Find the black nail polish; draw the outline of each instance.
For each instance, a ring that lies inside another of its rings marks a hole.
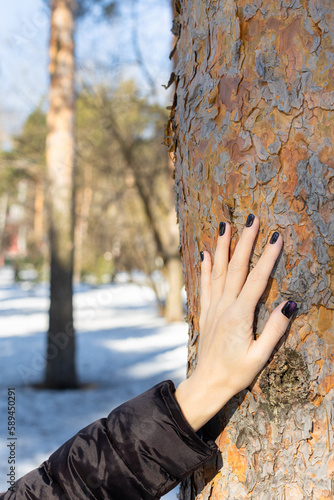
[[[289,320],[297,308],[297,304],[294,301],[290,300],[284,305],[284,306],[281,311],[283,315],[285,315]]]
[[[204,252],[202,251],[201,250],[200,255],[201,261],[205,260],[204,259]]]
[[[247,228],[252,226],[253,223],[255,219],[255,216],[253,214],[249,214],[247,218],[246,225]]]
[[[224,222],[220,222],[219,229],[219,236],[223,236],[225,232],[226,227],[226,223]]]
[[[277,241],[279,237],[279,233],[276,231],[275,231],[272,236],[270,240],[270,244],[275,244]]]

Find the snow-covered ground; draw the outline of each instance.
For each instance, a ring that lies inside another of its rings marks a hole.
[[[95,287],[81,285],[76,288],[74,297],[77,340],[77,366],[80,382],[93,384],[93,388],[63,391],[35,390],[29,385],[43,380],[45,361],[48,300],[48,288],[46,284],[40,284],[33,288],[13,283],[13,274],[11,268],[1,268],[0,273],[0,484],[0,492],[8,488],[6,475],[9,471],[7,439],[7,389],[15,386],[16,398],[16,434],[17,438],[16,457],[16,478],[20,477],[43,462],[52,452],[84,426],[106,415],[115,407],[163,380],[170,379],[177,385],[185,376],[186,358],[187,326],[185,322],[169,324],[157,314],[154,292],[149,287],[123,283]],[[176,500],[175,490],[163,498],[170,500]]]

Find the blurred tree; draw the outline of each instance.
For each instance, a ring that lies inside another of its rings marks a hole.
[[[165,109],[141,96],[133,82],[123,82],[116,88],[96,86],[79,93],[76,104],[76,135],[77,139],[75,260],[75,268],[77,281],[88,276],[106,280],[118,271],[124,270],[130,272],[137,270],[145,271],[149,280],[156,269],[160,269],[168,280],[163,253],[170,251],[169,230],[169,215],[171,210],[169,178],[166,152],[162,142],[162,133],[167,114]],[[42,183],[45,176],[43,142],[46,135],[45,116],[39,108],[29,116],[19,137],[15,138],[13,151],[9,154],[11,171],[32,180],[35,194],[36,183]],[[165,293],[152,279],[150,284],[154,288],[162,313],[166,314]],[[138,191],[133,170],[142,178]],[[36,207],[29,205],[27,213],[37,216]],[[130,149],[133,160],[124,155],[124,149]],[[118,130],[118,140],[110,124],[110,120]],[[122,135],[122,148],[118,141]],[[155,233],[150,220],[154,223]]]
[[[78,386],[75,364],[75,335],[73,321],[73,274],[74,252],[75,202],[75,134],[74,130],[75,112],[74,72],[75,68],[75,47],[74,40],[75,20],[85,15],[95,6],[102,7],[105,15],[111,15],[114,10],[115,2],[99,0],[51,0],[50,70],[50,107],[47,120],[48,126],[48,134],[46,143],[47,181],[47,197],[51,261],[50,280],[50,305],[46,363],[45,386],[55,388],[69,388]]]
[[[3,252],[4,246],[4,237],[6,221],[6,217],[8,204],[8,194],[4,192],[3,191],[0,195],[0,265],[1,267],[4,263],[4,256]]]
[[[46,363],[45,386],[52,388],[75,388],[78,384],[75,363],[75,339],[73,321],[72,287],[74,244],[74,166],[75,158],[74,113],[75,105],[74,82],[74,22],[77,5],[74,0],[51,0],[50,66],[50,107],[47,118],[48,132],[46,143],[47,183],[47,201],[49,224],[50,252],[51,256],[49,325],[46,355]]]
[[[46,120],[45,115],[40,106],[29,115],[20,134],[14,138],[14,147],[11,153],[15,164],[15,169],[20,168],[21,163],[23,168],[22,173],[30,182],[29,186],[31,194],[32,201],[29,207],[29,213],[33,215],[33,224],[32,231],[29,232],[28,245],[30,257],[33,255],[33,261],[38,260],[41,264],[46,263],[47,254],[46,256],[47,249],[45,243],[44,232],[44,207],[45,177],[46,173],[45,162]]]
[[[251,267],[256,263],[273,231],[280,231],[284,240],[284,249],[256,311],[255,338],[260,335],[271,311],[283,300],[293,298],[299,305],[298,314],[264,369],[250,387],[234,397],[203,431],[215,438],[222,454],[183,483],[180,498],[185,499],[327,499],[334,498],[334,439],[334,366],[333,329],[334,289],[333,269],[334,263],[334,121],[334,76],[332,63],[334,55],[334,3],[330,0],[310,0],[306,2],[276,2],[265,0],[259,2],[215,0],[202,1],[177,2],[177,20],[180,35],[177,44],[176,91],[169,131],[175,134],[171,146],[175,151],[177,206],[188,297],[189,347],[189,373],[195,368],[199,334],[201,249],[214,255],[220,220],[228,220],[233,227],[232,253],[250,211],[257,214],[261,222],[260,234],[254,245]]]
[[[73,321],[73,306],[72,301],[73,291],[74,240],[75,218],[75,134],[74,130],[75,112],[74,72],[75,68],[75,48],[74,39],[75,21],[98,7],[104,16],[112,16],[115,11],[116,1],[104,0],[51,0],[50,70],[50,107],[48,115],[48,134],[46,143],[47,183],[50,251],[51,255],[50,276],[50,304],[46,362],[45,386],[56,388],[69,388],[78,386],[75,364],[75,335]]]
[[[183,303],[181,296],[181,290],[184,285],[184,278],[181,260],[180,250],[181,250],[179,229],[176,212],[176,202],[177,204],[175,185],[175,173],[173,152],[170,152],[168,158],[170,193],[170,206],[168,219],[170,256],[166,263],[168,276],[169,289],[167,297],[165,316],[170,321],[184,321]],[[178,33],[175,29],[175,21],[170,32],[174,35],[172,43],[175,45],[177,39]],[[176,20],[176,9],[175,2],[171,0],[171,7],[173,20]],[[176,64],[176,59],[174,56],[173,62],[174,68]],[[167,87],[173,82],[173,76]],[[175,50],[172,49],[171,56]]]
[[[168,178],[166,178],[165,187],[169,187],[169,195],[168,214],[164,224],[164,231],[160,238],[164,243],[160,248],[161,257],[164,264],[163,271],[167,281],[167,290],[166,301],[163,307],[163,314],[168,321],[183,321],[184,317],[183,310],[183,303],[181,295],[181,290],[184,284],[184,280],[179,251],[179,229],[177,223],[175,207],[176,204],[174,186],[174,169],[172,159],[169,157],[166,173],[169,172]],[[138,7],[141,0],[132,0],[132,43],[137,63],[145,79],[151,90],[152,95],[157,95],[157,83],[152,76],[150,69],[145,62],[140,46],[138,35],[139,18],[138,17]],[[154,231],[155,235],[158,232]]]
[[[28,116],[21,133],[13,137],[12,142],[13,146],[10,151],[2,151],[1,156],[2,169],[1,174],[1,189],[4,191],[9,211],[15,205],[21,207],[25,214],[20,224],[26,227],[27,259],[36,266],[42,266],[41,250],[45,254],[45,247],[43,239],[44,186],[45,172],[45,152],[46,122],[45,115],[39,107]],[[23,185],[23,182],[26,187],[26,195],[23,200],[18,194]]]
[[[132,82],[123,83],[114,91],[100,87],[92,89],[81,95],[78,104],[80,109],[85,109],[85,113],[78,111],[80,118],[79,165],[83,162],[90,166],[94,162],[95,179],[105,179],[98,189],[96,183],[93,191],[101,196],[102,190],[106,191],[107,204],[111,207],[117,200],[118,212],[118,219],[109,229],[105,228],[103,234],[108,230],[110,236],[116,228],[122,250],[117,259],[119,267],[129,270],[135,266],[139,269],[144,270],[149,278],[155,269],[159,267],[170,284],[167,297],[174,292],[176,296],[169,311],[166,304],[160,299],[161,293],[152,279],[151,285],[155,290],[162,312],[168,320],[181,320],[183,315],[181,295],[182,279],[182,271],[179,266],[174,273],[168,272],[170,261],[175,258],[180,260],[176,245],[171,243],[170,234],[172,226],[176,228],[175,209],[171,199],[172,190],[168,168],[168,159],[162,143],[163,125],[166,119],[166,111],[157,104],[149,104],[146,98],[140,97],[138,91]],[[96,232],[104,223],[105,217],[99,212],[91,229]],[[88,187],[82,186],[82,200]],[[174,214],[174,220],[170,220],[171,209]],[[96,241],[99,236],[95,235],[90,241]],[[85,169],[80,167],[79,171],[83,173]],[[95,210],[99,203],[93,203]],[[83,127],[83,117],[87,124]],[[111,174],[112,180],[105,177]],[[116,253],[120,249],[116,245]],[[86,146],[89,137],[89,147]],[[122,199],[122,193],[127,193]]]

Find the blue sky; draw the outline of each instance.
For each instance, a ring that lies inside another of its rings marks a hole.
[[[134,62],[135,58],[133,48],[133,32],[134,12],[139,20],[136,24],[140,49],[146,65],[157,84],[160,100],[168,99],[168,93],[160,86],[168,81],[171,70],[171,64],[168,58],[172,42],[170,0],[129,0],[121,2],[119,16],[114,22],[100,23],[88,16],[77,25],[77,58],[80,74],[92,80],[105,72],[97,71],[97,67],[109,69],[108,78],[113,79],[120,77],[135,77],[144,92],[149,91],[149,87],[142,73]],[[27,115],[41,102],[47,103],[48,74],[47,70],[48,58],[49,16],[44,0],[11,0],[0,5],[0,90],[1,94],[0,115],[0,128],[6,132],[18,131]]]

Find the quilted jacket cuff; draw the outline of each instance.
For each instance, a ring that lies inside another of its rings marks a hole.
[[[206,443],[199,437],[186,420],[174,396],[175,388],[172,381],[168,380],[160,383],[112,411],[107,418],[107,428],[110,428],[110,439],[123,461],[129,464],[133,473],[153,495],[164,494],[175,486],[180,481],[216,454],[217,448],[213,441]],[[129,435],[129,439],[123,438]]]

